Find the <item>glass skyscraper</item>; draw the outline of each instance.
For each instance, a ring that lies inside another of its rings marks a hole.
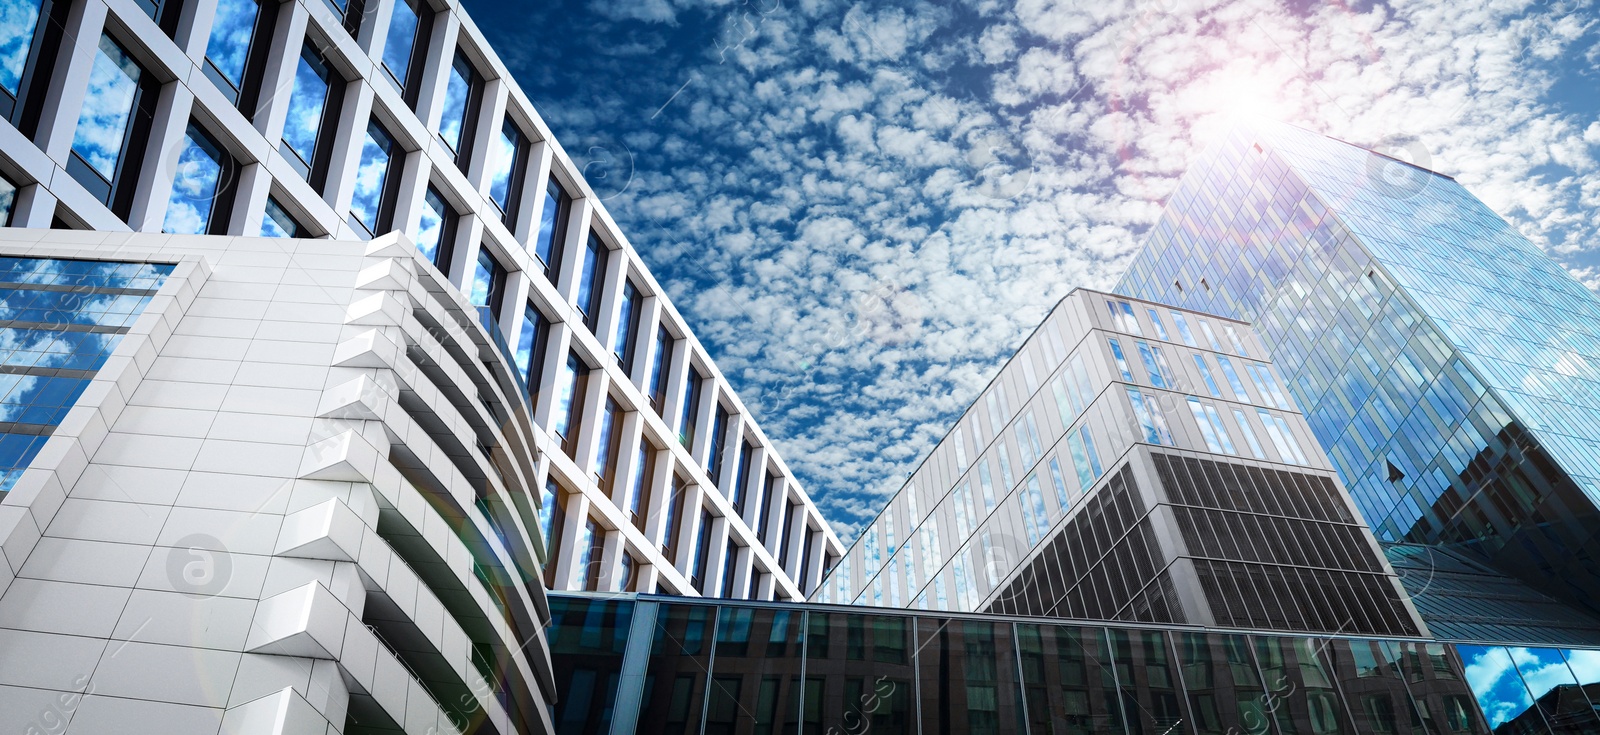
[[[1461,564],[1479,563],[1580,609],[1524,620],[1518,638],[1564,637],[1593,624],[1588,614],[1600,609],[1600,567],[1597,561],[1600,490],[1600,300],[1452,178],[1356,146],[1279,123],[1254,122],[1240,125],[1190,167],[1118,292],[1254,322],[1295,399],[1377,537],[1388,544],[1391,559],[1414,561],[1412,596],[1451,595],[1464,608],[1483,604],[1468,590],[1439,589],[1435,583]],[[1506,607],[1432,616],[1418,600],[1436,635],[1487,640],[1505,633],[1484,627],[1493,617],[1516,618]],[[1539,598],[1532,590],[1506,596],[1510,604]]]

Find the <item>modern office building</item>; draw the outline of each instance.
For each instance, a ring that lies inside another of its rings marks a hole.
[[[562,697],[552,717],[560,733],[668,735],[734,733],[925,735],[1069,734],[1138,735],[1572,735],[1599,731],[1600,650],[1457,644],[1417,638],[1208,631],[1196,627],[1052,620],[1028,617],[820,605],[553,593],[549,638]]]
[[[813,595],[813,600],[942,611],[981,611],[1080,619],[1180,623],[1214,627],[1416,636],[1422,630],[1392,570],[1288,397],[1249,324],[1079,288],[1060,302],[870,525]]]
[[[801,600],[843,551],[838,539],[459,4],[442,0],[161,0],[0,0],[8,35],[0,48],[0,255],[6,412],[0,442],[0,729],[83,732],[211,732],[272,726],[279,731],[544,732],[554,691],[540,630],[548,619],[545,588]]]
[[[1600,300],[1451,178],[1380,154],[1286,125],[1263,122],[1241,125],[1192,165],[1117,291],[1253,322],[1320,445],[1327,451],[1365,520],[1389,550],[1435,634],[1469,640],[1600,641],[1600,511],[1600,362]]]

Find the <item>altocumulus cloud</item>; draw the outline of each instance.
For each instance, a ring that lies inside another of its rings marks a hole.
[[[1403,151],[1456,178],[1592,285],[1597,281],[1599,103],[1591,99],[1600,38],[1592,3],[1418,0],[1390,3],[1146,0],[1120,2],[971,0],[940,4],[771,0],[528,3],[470,0],[470,10],[574,158],[609,177],[607,205],[839,531],[847,540],[904,479],[1053,304],[1073,287],[1111,288],[1191,157],[1225,128],[1233,111],[1253,111],[1357,143]]]

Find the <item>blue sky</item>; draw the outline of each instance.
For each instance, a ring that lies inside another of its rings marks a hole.
[[[1056,301],[1075,286],[1111,288],[1191,157],[1240,113],[1260,114],[1408,157],[1456,178],[1592,286],[1600,285],[1600,167],[1600,12],[1589,2],[1418,1],[1392,4],[1182,0],[899,3],[816,0],[558,0],[540,3],[468,0],[468,9],[788,462],[846,540],[874,514]]]

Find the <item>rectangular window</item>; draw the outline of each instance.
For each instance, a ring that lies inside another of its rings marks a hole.
[[[458,215],[434,187],[430,184],[425,193],[415,240],[419,252],[442,273],[448,274],[452,253]]]
[[[956,464],[956,471],[958,475],[965,473],[968,467],[968,461],[966,449],[965,432],[961,426],[957,426],[954,430],[953,435],[953,447]]]
[[[1196,366],[1211,396],[1217,398],[1223,397],[1216,382],[1202,353],[1194,353],[1193,358]],[[1219,360],[1226,359],[1218,355]]]
[[[59,0],[4,0],[0,5],[0,17],[6,30],[6,40],[0,43],[0,117],[10,121],[17,129],[30,138],[35,134],[49,84],[72,3]],[[176,13],[170,13],[174,22],[175,27]]]
[[[708,560],[712,534],[712,517],[709,510],[702,509],[699,525],[697,529],[698,538],[691,582],[697,591],[704,595]]]
[[[280,238],[302,238],[309,237],[309,232],[273,197],[269,195],[265,205],[265,210],[258,236]]]
[[[1236,354],[1241,357],[1247,357],[1249,356],[1234,326],[1230,324],[1224,324],[1225,333]]]
[[[738,544],[730,542],[727,546],[722,571],[721,597],[726,598],[733,598],[736,575],[735,566],[738,554]]]
[[[1252,402],[1230,359],[1221,355],[1217,355],[1216,359],[1237,400],[1246,403]]]
[[[342,99],[343,82],[326,60],[310,43],[304,43],[297,64],[281,139],[285,160],[319,192],[323,187],[331,159],[332,141],[323,137],[322,130],[335,130],[336,118]]]
[[[609,250],[596,234],[592,232],[587,242],[584,264],[578,285],[576,305],[582,316],[584,323],[593,334],[597,330],[600,312],[600,304],[602,295]]]
[[[650,379],[651,401],[659,416],[663,408],[668,384],[668,378],[674,342],[665,325],[658,325],[654,347]]]
[[[770,528],[773,524],[770,521],[771,507],[776,493],[779,476],[770,472],[766,474],[760,506],[760,513],[755,522],[754,529],[764,546],[769,542]]]
[[[504,268],[486,245],[480,245],[478,256],[475,266],[473,280],[467,294],[470,303],[482,309],[486,309],[494,319],[498,320],[507,274]]]
[[[473,130],[475,118],[474,112],[480,103],[483,85],[481,77],[468,59],[458,50],[455,55],[447,77],[440,124],[438,131],[439,138],[454,155],[457,166],[465,170],[467,164],[466,157],[471,148]]]
[[[1132,382],[1133,378],[1124,354],[1117,340],[1113,338],[1108,340],[1115,362],[1123,380],[1128,382]]]
[[[1088,426],[1082,426],[1078,432],[1081,437],[1090,468],[1093,474],[1096,479],[1102,475],[1102,469],[1091,433]]]
[[[1263,449],[1256,437],[1245,413],[1238,409],[1233,409],[1233,414],[1236,421],[1253,457],[1260,459],[1265,459]]]
[[[369,238],[387,231],[387,223],[393,210],[394,183],[399,177],[393,174],[400,151],[393,139],[376,120],[372,119],[368,124],[361,151],[350,208],[349,223]]]
[[[191,119],[181,145],[162,232],[177,234],[202,234],[225,235],[228,230],[238,166],[232,157],[208,134]]]
[[[249,118],[253,117],[266,65],[271,36],[276,23],[278,2],[260,3],[256,0],[218,0],[205,53],[204,72],[223,95]]]
[[[1214,407],[1202,404],[1198,399],[1189,398],[1188,403],[1190,410],[1198,425],[1208,449],[1215,453],[1237,454],[1218,413]]]
[[[981,459],[978,465],[978,472],[979,484],[986,511],[992,511],[996,504],[996,494],[994,489],[988,459]],[[913,492],[912,497],[916,497]]]
[[[569,217],[570,198],[553,177],[547,183],[544,202],[541,211],[539,230],[535,243],[534,252],[544,266],[547,280],[552,284],[556,283],[565,236],[566,224]]]
[[[738,472],[733,490],[734,495],[731,500],[739,516],[743,518],[748,499],[755,449],[748,441],[741,441],[740,451],[738,461]]]
[[[102,34],[91,70],[85,100],[76,127],[67,168],[69,174],[121,218],[126,219],[130,211],[145,147],[148,140],[159,89],[159,83],[133,59],[123,46],[108,35]]]
[[[421,76],[420,71],[426,51],[426,39],[430,33],[429,25],[433,11],[424,4],[424,0],[394,0],[393,6],[382,54],[382,66],[398,87],[408,104],[414,104]]]
[[[1270,369],[1266,365],[1247,364],[1246,368],[1256,386],[1257,391],[1261,394],[1264,400],[1275,407],[1285,410],[1293,410],[1293,405],[1281,389]]]
[[[1027,519],[1029,545],[1033,546],[1039,543],[1050,524],[1046,514],[1046,509],[1037,475],[1028,476],[1026,483],[1026,491],[1023,501]],[[997,585],[999,580],[991,578],[990,582],[991,586]]]
[[[1171,341],[1163,323],[1156,310],[1152,308],[1146,308],[1147,314],[1155,330],[1157,338],[1164,341]]]
[[[1029,410],[1024,414],[1023,421],[1019,423],[1016,432],[1016,436],[1021,454],[1023,471],[1028,471],[1040,457],[1043,451],[1042,444],[1033,412]]]
[[[578,569],[583,578],[583,589],[587,591],[598,591],[600,573],[603,563],[604,532],[593,518],[586,520],[583,533],[579,544],[580,556],[578,560]]]
[[[1107,305],[1111,315],[1114,328],[1122,332],[1137,336],[1142,336],[1141,330],[1130,304],[1126,301],[1108,301]]]
[[[1070,499],[1057,456],[1052,456],[1048,463],[1049,470],[1054,488],[1057,495],[1059,507],[1065,512],[1070,506]]]
[[[569,357],[558,379],[556,390],[556,404],[554,413],[555,431],[563,441],[563,445],[570,457],[576,442],[577,433],[576,429],[577,417],[581,414],[582,392],[588,369],[575,353],[569,353]]]
[[[652,486],[651,481],[654,473],[655,457],[658,450],[647,440],[641,438],[636,460],[634,480],[627,506],[631,523],[642,532],[647,532],[646,515],[651,504],[650,491]]]
[[[1133,410],[1136,420],[1142,431],[1144,441],[1154,444],[1172,444],[1170,436],[1163,436],[1164,432],[1159,430],[1151,409],[1156,401],[1148,400],[1135,388],[1127,387],[1126,392]]]
[[[724,464],[727,441],[727,432],[731,417],[727,409],[718,400],[714,410],[714,418],[710,449],[709,449],[706,469],[715,485],[722,486]]]
[[[1170,314],[1182,340],[1185,344],[1191,347],[1197,347],[1198,345],[1191,331],[1186,319],[1185,315],[1176,311],[1171,311]]]
[[[1213,351],[1222,352],[1223,349],[1216,336],[1208,320],[1202,319],[1197,319],[1201,329]]]
[[[810,583],[811,571],[811,561],[815,544],[816,530],[806,523],[799,578],[799,586],[802,594],[809,594],[811,590]]]
[[[1009,493],[1010,489],[1014,484],[1012,468],[1009,456],[1008,448],[1004,441],[997,442],[996,457],[1001,470],[1001,477],[1003,485],[1003,490],[1002,495]]]
[[[701,391],[701,384],[704,379],[695,367],[690,366],[686,380],[683,406],[678,429],[680,441],[684,447],[692,450],[695,437],[695,422],[698,416]]]
[[[996,433],[1008,422],[1010,417],[1003,385],[998,385],[985,397],[992,425]]]
[[[519,207],[522,180],[529,147],[528,141],[508,116],[503,123],[500,134],[495,138],[491,158],[489,197],[501,214],[501,221],[516,235],[516,214]]]
[[[562,535],[565,523],[565,494],[554,478],[549,478],[541,495],[541,505],[539,513],[539,520],[548,558],[544,568],[544,581],[547,588],[558,589],[555,585],[555,570],[558,565],[556,557],[564,547],[562,543]]]
[[[1143,341],[1135,343],[1142,361],[1148,374],[1151,385],[1158,388],[1168,388],[1172,387],[1170,380],[1170,371],[1166,370],[1165,358],[1159,354],[1159,348],[1153,348]]]
[[[524,308],[523,321],[520,329],[514,354],[517,367],[523,377],[525,387],[529,392],[530,404],[537,393],[544,367],[544,356],[548,342],[549,324],[540,310],[531,303],[527,303]]]
[[[673,472],[671,494],[667,504],[667,514],[662,532],[660,547],[664,556],[675,565],[678,561],[677,544],[679,539],[680,525],[687,489],[687,482],[680,476]]]
[[[638,290],[631,280],[625,279],[614,338],[613,352],[625,374],[633,375],[633,360],[635,351],[634,336],[637,331],[641,299]]]
[[[1293,464],[1304,465],[1308,463],[1306,458],[1294,437],[1293,432],[1285,420],[1262,409],[1258,409],[1258,414],[1271,440],[1284,462]]]
[[[622,417],[620,407],[613,398],[607,396],[605,410],[601,418],[599,441],[593,462],[592,471],[598,481],[599,486],[609,492],[614,489],[616,471],[620,449],[620,424]]]

